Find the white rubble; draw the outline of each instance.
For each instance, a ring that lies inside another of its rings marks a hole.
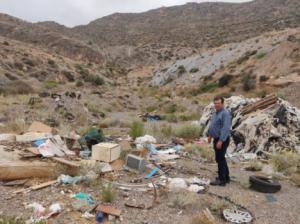
[[[294,149],[300,153],[300,110],[289,103],[281,99],[278,99],[277,103],[270,106],[265,109],[255,111],[245,115],[241,115],[240,111],[243,106],[255,102],[260,99],[250,99],[239,96],[233,96],[225,100],[225,107],[231,112],[233,120],[232,121],[232,143],[229,149],[230,154],[236,152],[243,153],[255,153],[259,155],[265,152],[276,152],[282,150],[280,149],[289,148]],[[200,120],[201,125],[205,126],[204,133],[207,133],[210,123],[211,115],[214,110],[213,102],[204,109],[203,114]]]

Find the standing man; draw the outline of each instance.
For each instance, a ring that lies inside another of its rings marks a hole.
[[[231,119],[231,115],[228,110],[224,108],[224,97],[214,97],[214,104],[215,110],[212,115],[210,126],[208,132],[208,141],[210,144],[213,138],[213,145],[215,152],[215,158],[218,165],[218,176],[215,181],[212,182],[211,185],[218,186],[224,186],[230,182],[229,170],[225,156],[230,141]]]

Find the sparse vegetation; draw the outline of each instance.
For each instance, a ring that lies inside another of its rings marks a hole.
[[[255,76],[254,78],[251,74],[247,74],[246,77],[245,75],[242,81],[243,81],[243,90],[248,92],[249,91],[255,89],[256,87]]]
[[[252,160],[246,167],[245,169],[248,171],[261,171],[263,167],[262,163],[256,160]]]
[[[52,89],[58,87],[59,83],[55,82],[57,81],[51,80],[48,80],[44,81],[44,87],[47,89]]]
[[[26,223],[25,220],[15,217],[12,216],[0,215],[0,224],[24,224]],[[42,223],[41,221],[40,224],[46,223],[44,222]]]
[[[297,171],[297,166],[299,163],[300,159],[299,154],[296,153],[291,151],[282,151],[284,152],[274,154],[272,157],[272,161],[273,167],[275,171],[281,172],[287,175],[289,175]]]
[[[181,64],[178,68],[178,74],[181,75],[185,73],[186,73],[186,68],[182,65]]]
[[[55,61],[51,59],[48,59],[48,64],[52,66],[56,65],[55,64]]]
[[[201,134],[201,129],[199,125],[188,124],[184,124],[184,125],[177,126],[175,130],[175,134],[178,138],[179,137],[190,139],[198,138]]]
[[[131,123],[130,132],[130,136],[134,139],[136,138],[144,135],[144,124],[140,121],[133,121],[132,125]]]
[[[190,71],[190,73],[196,73],[200,70],[197,68],[192,68]]]
[[[296,173],[291,176],[291,180],[296,186],[300,187],[300,174],[298,173]]]
[[[102,201],[105,202],[109,203],[113,202],[114,199],[116,195],[116,193],[112,185],[113,184],[107,184],[102,187],[101,194]]]
[[[97,86],[102,85],[105,83],[103,78],[99,77],[101,76],[95,75],[90,74],[84,77],[84,81],[87,82],[92,83],[92,84]]]
[[[0,94],[9,95],[28,94],[34,93],[34,90],[30,85],[23,81],[19,80],[15,80],[10,82],[6,85],[0,87]]]
[[[198,199],[195,197],[195,193],[184,190],[176,190],[178,191],[173,191],[168,194],[169,204],[169,206],[173,208],[184,209],[189,206],[193,204]]]
[[[210,208],[210,210],[215,213],[218,214],[222,214],[223,210],[229,207],[229,203],[224,200],[216,199],[211,203]]]
[[[223,87],[229,84],[233,77],[232,75],[226,74],[224,75],[220,78],[218,83],[219,87]]]
[[[260,52],[262,53],[257,54],[256,59],[258,59],[258,60],[263,58],[268,54],[264,52]]]
[[[262,75],[259,77],[259,81],[262,82],[266,82],[269,78],[269,77],[265,75]]]

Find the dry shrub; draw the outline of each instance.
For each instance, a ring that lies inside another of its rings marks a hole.
[[[209,212],[208,214],[204,211],[194,216],[191,221],[191,224],[214,224],[216,223],[214,218]]]
[[[34,93],[34,89],[28,84],[27,83],[20,80],[15,80],[17,81],[12,81],[5,85],[0,87],[0,94],[9,95],[27,94],[29,94]]]
[[[248,171],[261,171],[263,167],[263,165],[260,161],[254,160],[250,161],[250,162],[245,169]]]
[[[183,209],[191,205],[196,202],[197,198],[196,196],[195,198],[195,193],[185,190],[184,190],[178,189],[180,190],[173,191],[168,194],[169,203],[168,205],[173,208],[176,208]]]
[[[275,171],[281,172],[287,175],[289,175],[297,171],[297,165],[299,164],[300,158],[299,154],[294,152],[288,151],[282,151],[284,152],[274,154],[272,157],[272,161],[273,167]]]
[[[112,202],[114,199],[116,195],[115,191],[112,185],[110,184],[106,184],[108,185],[104,185],[102,188],[101,193],[102,201],[105,202]]]
[[[181,125],[177,127],[176,127],[175,131],[175,135],[176,137],[180,137],[188,139],[193,139],[198,138],[201,134],[201,127],[199,125],[187,124],[183,124],[185,125]]]
[[[9,132],[16,133],[22,133],[26,131],[27,129],[27,125],[26,125],[24,120],[22,119],[13,119],[9,121],[8,121],[5,126],[5,130]]]
[[[291,176],[291,180],[296,186],[300,187],[300,174],[296,173]]]

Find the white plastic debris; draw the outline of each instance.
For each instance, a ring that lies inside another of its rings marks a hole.
[[[198,193],[205,190],[206,189],[202,186],[196,185],[197,184],[193,184],[189,186],[188,189],[189,191],[193,192]]]
[[[135,144],[143,144],[141,145],[152,143],[152,144],[156,144],[157,143],[156,139],[152,136],[148,135],[144,135],[146,136],[136,138],[135,140]]]
[[[83,218],[90,219],[94,218],[94,215],[88,212],[85,212],[81,217]]]
[[[26,208],[34,209],[33,210],[33,218],[35,219],[43,217],[44,214],[46,210],[41,204],[35,202],[33,203],[32,203],[26,206]]]
[[[179,189],[187,189],[188,187],[187,183],[186,182],[183,178],[169,178],[169,182],[168,186],[171,191],[173,191]]]

